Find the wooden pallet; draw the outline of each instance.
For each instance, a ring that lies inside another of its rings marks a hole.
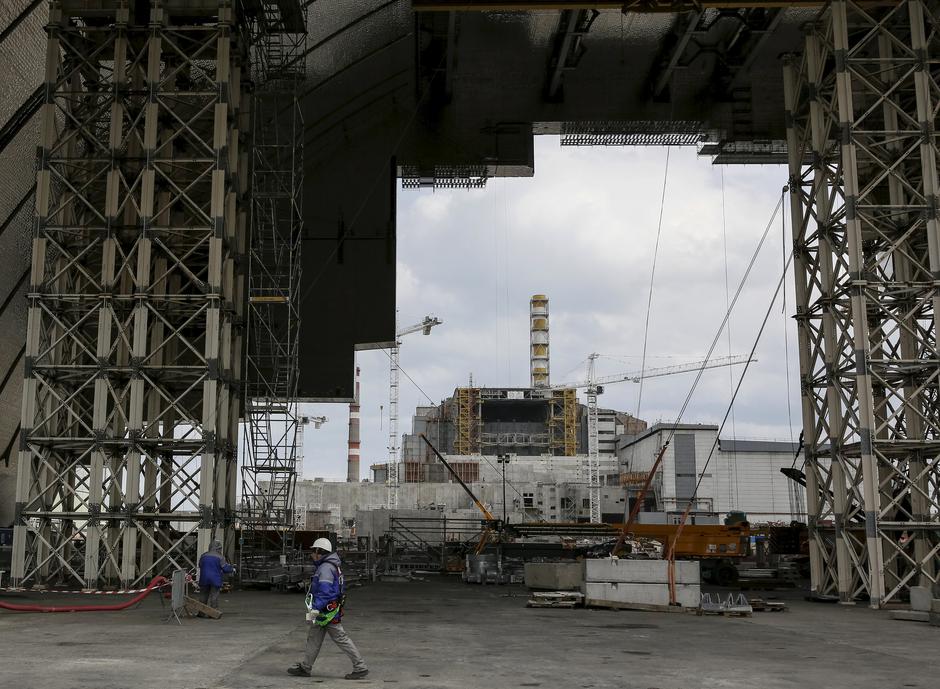
[[[555,592],[543,592],[533,593],[527,603],[527,607],[536,608],[573,608],[581,605],[583,600],[583,594],[576,592],[557,591]]]

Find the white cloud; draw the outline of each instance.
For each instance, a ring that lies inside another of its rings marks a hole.
[[[426,222],[426,229],[441,229],[433,227],[447,218],[454,199],[454,196],[444,193],[431,193],[418,196],[414,202],[414,210],[421,219]]]

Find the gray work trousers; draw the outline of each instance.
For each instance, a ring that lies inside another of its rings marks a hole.
[[[212,586],[205,586],[200,588],[200,602],[207,605],[212,608],[218,610],[219,608],[218,604],[220,589]]]
[[[354,671],[367,671],[366,663],[355,645],[343,628],[342,624],[330,624],[323,626],[310,623],[308,627],[307,639],[304,659],[301,665],[309,673],[320,652],[324,637],[328,634],[334,642],[352,661]]]

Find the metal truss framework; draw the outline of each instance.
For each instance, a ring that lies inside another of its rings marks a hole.
[[[252,95],[251,216],[248,269],[248,302],[244,446],[242,471],[241,558],[262,566],[269,557],[291,551],[297,520],[295,513],[295,489],[299,460],[302,456],[302,419],[298,405],[299,346],[303,167],[303,121],[299,97],[305,76],[306,20],[299,3],[261,3],[252,23]]]
[[[938,183],[937,113],[940,106],[940,18],[936,2],[902,0],[889,9],[869,11],[854,2],[835,0],[806,33],[804,55],[787,60],[785,75],[797,303],[812,583],[818,594],[837,594],[843,602],[867,598],[873,608],[899,599],[909,587],[937,581],[940,558],[940,359],[937,348],[937,320],[940,316],[940,229]]]
[[[390,348],[389,353],[390,364],[389,375],[389,454],[387,466],[386,487],[386,506],[388,510],[398,510],[400,481],[399,470],[400,450],[399,445],[398,424],[400,353],[397,336],[397,321],[396,323],[396,344]]]
[[[242,286],[239,263],[247,225],[243,203],[246,162],[241,143],[245,120],[241,74],[243,40],[229,0],[198,5],[172,0],[151,3],[148,18],[136,21],[128,1],[93,3],[53,2],[50,7],[29,294],[12,578],[15,584],[131,585],[171,568],[191,569],[212,538],[222,538],[231,553],[241,350]]]

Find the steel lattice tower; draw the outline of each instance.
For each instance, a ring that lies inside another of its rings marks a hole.
[[[299,347],[303,164],[303,120],[300,104],[300,90],[305,79],[306,19],[298,3],[262,3],[253,23],[252,114],[251,201],[245,403],[245,415],[241,510],[243,578],[252,578],[255,566],[265,567],[272,556],[292,550],[295,527],[295,486],[302,433],[297,398]],[[291,7],[294,17],[284,15],[285,7]]]
[[[804,55],[789,59],[785,69],[800,364],[813,591],[837,595],[844,602],[867,597],[874,608],[897,599],[908,587],[936,582],[940,560],[940,426],[937,320],[940,316],[940,233],[936,125],[940,94],[940,30],[935,3],[905,0],[890,9],[871,13],[846,0],[835,0],[806,32]]]
[[[128,586],[171,568],[192,569],[196,554],[220,536],[231,553],[235,479],[242,280],[237,257],[245,239],[243,120],[241,70],[244,40],[229,0],[200,5],[169,0],[152,3],[147,18],[134,16],[129,2],[53,2],[50,8],[33,239],[12,577],[15,583],[67,583],[93,587],[119,581]]]

